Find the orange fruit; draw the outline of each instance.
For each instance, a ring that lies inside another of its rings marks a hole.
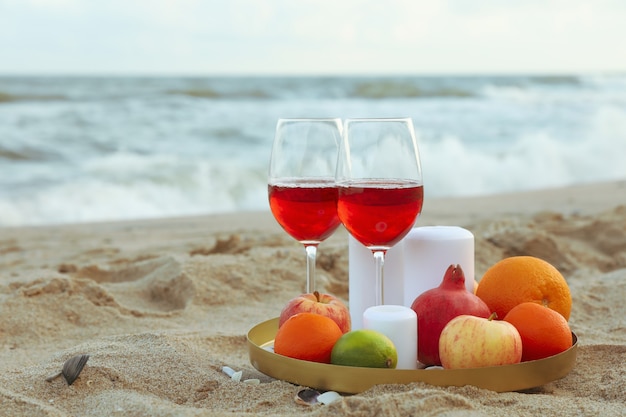
[[[532,302],[546,306],[558,312],[568,321],[571,312],[572,302],[570,290],[566,280],[556,268],[544,260],[530,256],[516,256],[503,259],[492,266],[485,272],[476,291],[476,295],[483,300],[492,311],[497,313],[498,318],[502,319],[515,306],[524,302]]]
[[[522,341],[522,361],[526,361],[540,359],[555,355],[564,351],[571,347],[573,342],[570,328],[566,319],[559,313],[549,308],[533,302],[524,302],[514,307],[504,318],[504,320],[515,326],[520,334]]]
[[[278,354],[298,359],[323,363],[330,363],[332,349],[337,341],[343,334],[336,322],[328,317],[319,314],[311,313],[298,313],[286,320],[279,329],[275,337],[274,344],[274,352]]]

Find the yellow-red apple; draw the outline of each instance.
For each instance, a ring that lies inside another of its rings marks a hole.
[[[522,355],[522,343],[520,335],[516,328],[508,322],[495,320],[495,312],[489,318],[485,318],[468,315],[460,315],[448,322],[441,333],[439,341],[439,353],[442,365],[445,369],[473,368],[480,367],[504,365],[520,363]]]
[[[351,320],[348,308],[340,299],[330,294],[320,294],[317,290],[313,293],[308,293],[302,294],[290,300],[282,310],[279,319],[279,327],[290,317],[298,313],[307,312],[323,315],[332,319],[335,321],[344,334],[351,330]]]

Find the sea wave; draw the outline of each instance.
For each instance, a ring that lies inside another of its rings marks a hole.
[[[0,91],[0,104],[5,103],[21,101],[49,101],[66,100],[67,98],[66,96],[53,94],[54,95],[45,95],[23,94],[11,94]]]
[[[529,77],[532,82],[537,84],[560,85],[580,85],[582,82],[580,76],[568,75],[544,75],[540,76],[533,76]]]
[[[4,159],[8,161],[44,161],[50,159],[50,154],[44,150],[40,149],[33,148],[28,146],[11,149],[0,145],[0,161]]]
[[[414,82],[406,82],[382,79],[380,80],[360,81],[353,80],[352,82],[334,83],[332,79],[327,79],[326,84],[322,83],[315,88],[309,88],[305,85],[274,84],[265,88],[255,88],[249,89],[243,88],[220,90],[208,87],[186,89],[168,90],[167,94],[218,100],[220,99],[259,100],[282,99],[295,97],[323,99],[344,98],[351,98],[375,100],[401,98],[455,98],[476,97],[476,91],[459,86],[439,86],[426,83],[419,85]]]
[[[50,182],[43,187],[35,187],[6,195],[0,192],[0,226],[29,225],[163,217],[206,214],[244,210],[267,209],[266,178],[265,168],[246,167],[232,158],[197,159],[191,160],[171,155],[155,155],[149,156],[124,152],[114,154],[93,160],[84,161],[77,176],[72,180]]]
[[[424,76],[379,77],[359,76],[281,77],[165,77],[143,78],[124,77],[118,78],[80,77],[76,78],[0,77],[0,104],[20,101],[89,100],[173,97],[181,97],[214,100],[239,100],[332,99],[360,99],[367,100],[404,99],[430,99],[434,98],[451,99],[480,98],[498,91],[510,92],[514,91],[523,92],[541,90],[542,94],[553,89],[559,91],[566,89],[576,90],[586,86],[595,86],[610,83],[618,84],[625,78],[618,75],[594,76],[564,75],[534,75],[530,76],[462,76],[446,77]]]
[[[208,88],[202,89],[174,90],[167,91],[167,94],[176,95],[180,95],[199,98],[220,99],[266,99],[275,98],[275,96],[268,91],[264,91],[260,89],[232,91],[228,92],[221,92]]]
[[[351,97],[371,99],[402,98],[433,98],[437,97],[444,98],[458,98],[475,97],[476,95],[474,91],[453,86],[436,86],[425,88],[410,82],[380,81],[371,81],[367,82],[359,83],[348,93]]]

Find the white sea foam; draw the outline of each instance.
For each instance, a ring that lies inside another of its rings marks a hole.
[[[469,146],[456,136],[446,136],[438,141],[422,141],[422,161],[424,173],[425,192],[427,196],[465,196],[535,189],[626,178],[626,165],[622,162],[626,151],[626,110],[613,107],[604,107],[591,115],[585,129],[576,138],[564,137],[555,137],[538,129],[518,137],[502,149],[487,149]]]

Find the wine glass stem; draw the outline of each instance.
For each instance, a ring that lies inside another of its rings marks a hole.
[[[373,253],[375,262],[376,272],[376,305],[384,305],[384,263],[385,251],[374,251]]]
[[[305,245],[306,254],[307,260],[307,266],[306,293],[313,293],[316,289],[315,275],[316,273],[316,261],[317,245]]]

